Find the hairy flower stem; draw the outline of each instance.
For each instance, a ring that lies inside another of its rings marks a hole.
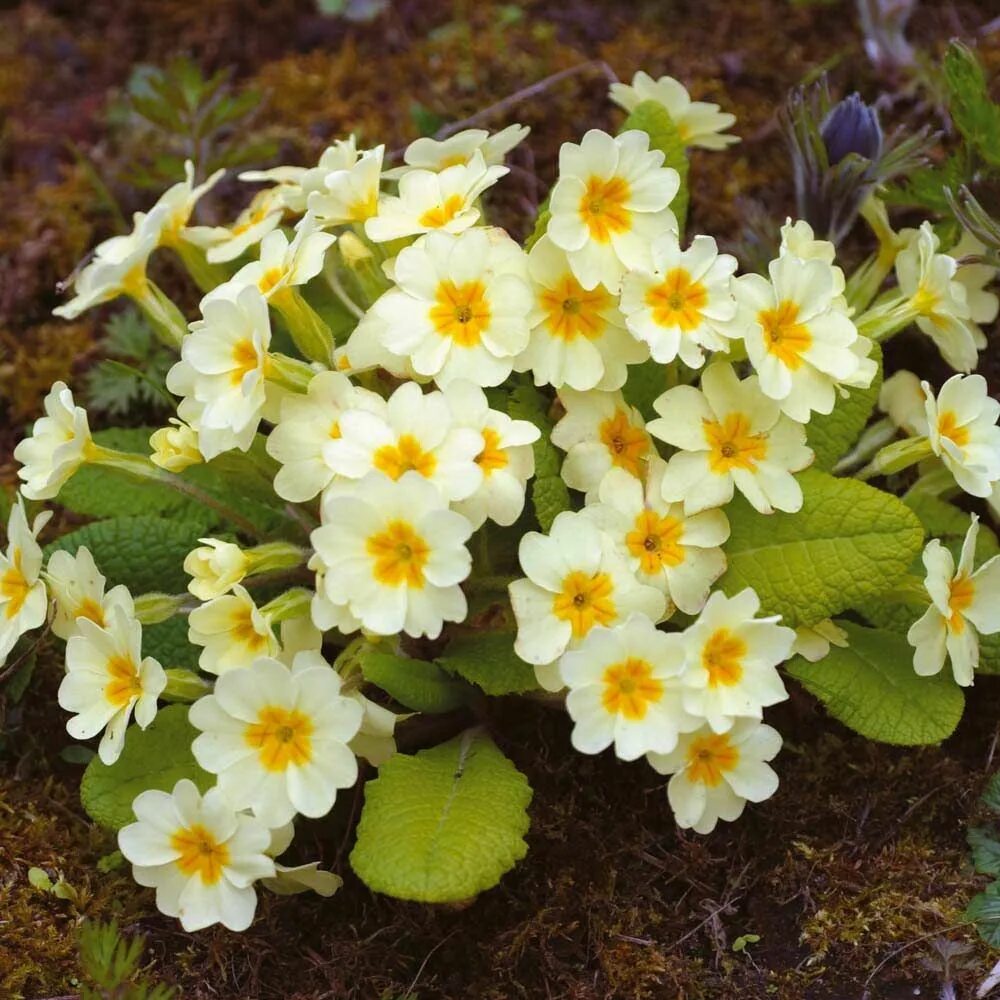
[[[871,462],[855,474],[855,478],[864,481],[880,476],[895,474],[930,457],[933,453],[929,440],[925,437],[917,437],[891,443],[879,451]]]

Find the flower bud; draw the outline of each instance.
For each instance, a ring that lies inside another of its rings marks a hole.
[[[874,107],[865,104],[857,93],[853,93],[834,106],[824,119],[819,131],[826,148],[830,165],[835,166],[853,152],[872,162],[880,159],[883,143],[883,136],[877,112]]]

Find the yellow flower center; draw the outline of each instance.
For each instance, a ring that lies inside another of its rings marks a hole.
[[[712,734],[693,739],[687,750],[686,775],[691,782],[703,784],[710,787],[716,787],[722,782],[724,773],[732,770],[738,765],[740,757],[739,750],[731,744],[727,734]]]
[[[420,226],[429,229],[442,228],[454,219],[465,207],[465,200],[460,194],[452,194],[446,198],[444,202],[425,211],[418,219]]]
[[[542,290],[539,295],[539,302],[546,315],[544,321],[552,337],[570,342],[581,336],[591,341],[597,338],[605,331],[606,323],[603,315],[613,302],[610,295],[601,285],[590,291],[585,290],[572,274],[566,274],[556,284],[555,288]]]
[[[969,442],[971,436],[968,428],[964,426],[959,426],[957,416],[954,411],[948,410],[940,413],[938,417],[937,429],[940,436],[949,440],[960,449],[964,448]]]
[[[666,566],[674,567],[684,562],[685,552],[682,544],[683,524],[679,519],[667,516],[662,517],[653,510],[643,510],[635,520],[633,529],[626,535],[626,544],[630,553],[640,561],[640,568],[644,574],[654,574]]]
[[[302,766],[312,759],[312,735],[314,728],[312,719],[302,712],[277,706],[266,706],[259,711],[257,721],[247,726],[244,733],[245,743],[257,750],[260,763],[268,771],[284,771],[291,765]]]
[[[702,321],[701,311],[709,300],[707,290],[702,283],[692,280],[690,273],[685,268],[675,268],[668,272],[660,284],[649,289],[646,295],[646,303],[652,310],[654,322],[663,327],[676,327],[686,333],[699,327]]]
[[[265,202],[259,206],[251,209],[246,217],[242,222],[238,222],[231,230],[232,236],[238,236],[248,232],[251,228],[264,220],[269,213],[269,205]]]
[[[759,311],[757,319],[762,328],[767,350],[792,371],[798,370],[803,363],[803,355],[812,345],[812,337],[807,327],[797,321],[800,307],[795,303],[785,299],[774,309]]]
[[[195,824],[189,827],[178,829],[171,837],[171,847],[180,854],[175,864],[185,876],[190,877],[197,875],[205,885],[213,885],[221,880],[224,867],[230,863],[230,853],[226,844],[218,841],[210,831],[200,824]]]
[[[501,470],[509,464],[509,458],[506,452],[500,446],[500,435],[495,429],[487,427],[482,430],[484,445],[483,450],[475,457],[475,462],[482,470],[485,477],[489,477],[493,472]]]
[[[640,465],[648,453],[649,441],[645,431],[632,425],[629,421],[627,412],[620,409],[615,411],[614,415],[606,419],[600,424],[599,433],[601,442],[608,450],[613,465],[624,469],[634,476],[640,476]]]
[[[394,480],[397,480],[408,471],[415,471],[428,478],[432,476],[436,468],[436,459],[433,453],[423,449],[420,443],[413,435],[402,433],[395,444],[383,445],[375,451],[373,458],[374,467],[387,475]]]
[[[606,180],[592,175],[587,182],[585,191],[579,203],[579,213],[587,227],[593,240],[600,243],[607,243],[612,236],[628,231],[631,226],[631,213],[625,206],[631,195],[630,186],[624,178],[614,176]]]
[[[378,206],[378,187],[372,189],[366,194],[352,202],[347,209],[349,221],[363,222],[377,214]]]
[[[602,705],[609,714],[619,714],[632,722],[645,718],[649,705],[660,701],[664,693],[663,684],[652,676],[652,667],[647,661],[630,656],[625,661],[606,667],[602,677],[604,688],[602,695]]]
[[[11,557],[11,565],[0,578],[0,596],[6,600],[5,614],[8,619],[13,619],[21,610],[26,600],[31,587],[22,570],[22,551],[18,548],[14,548]]]
[[[963,632],[966,624],[963,612],[970,607],[975,597],[975,585],[972,578],[961,573],[950,582],[948,606],[950,613],[948,624],[949,629],[955,633]]]
[[[921,316],[932,317],[935,312],[941,298],[938,292],[929,287],[925,283],[920,283],[910,300],[911,307]]]
[[[582,571],[573,571],[564,578],[561,591],[553,598],[553,613],[559,620],[570,622],[573,637],[579,639],[586,635],[595,624],[607,625],[614,621],[617,614],[613,596],[614,588],[612,580],[608,574],[600,572],[592,575]]]
[[[369,537],[366,542],[366,551],[374,559],[373,574],[379,584],[392,587],[405,586],[418,590],[424,586],[423,571],[430,554],[430,547],[408,522],[397,520],[387,524],[385,529]]]
[[[271,291],[282,281],[285,276],[285,272],[281,267],[276,267],[268,270],[263,274],[258,282],[258,287],[261,293],[266,295]]]
[[[437,333],[452,340],[460,347],[471,347],[479,344],[483,332],[488,328],[491,318],[491,311],[484,284],[477,280],[458,285],[448,279],[439,283],[436,291],[435,304],[431,307],[429,315]]]
[[[140,299],[144,297],[147,289],[146,264],[143,262],[136,265],[122,278],[121,285],[122,291],[127,295],[135,299]]]
[[[73,615],[74,620],[82,617],[88,619],[103,628],[105,624],[105,618],[102,606],[93,599],[88,597],[83,599],[76,608]]]
[[[126,705],[134,698],[142,696],[142,689],[136,664],[130,656],[124,655],[117,655],[110,658],[107,664],[107,672],[110,678],[104,689],[105,697],[110,704],[118,709]]]
[[[252,340],[248,339],[241,339],[234,344],[231,355],[233,364],[230,374],[230,381],[233,386],[239,386],[247,375],[258,368],[259,360],[257,349]]]
[[[704,645],[702,651],[702,664],[708,674],[709,687],[732,686],[738,683],[743,675],[743,660],[748,651],[746,642],[726,628],[720,628],[711,635]]]
[[[231,614],[230,632],[234,641],[252,651],[257,651],[267,646],[267,635],[259,632],[256,627],[252,607],[242,605]]]
[[[727,415],[724,421],[703,421],[704,432],[709,448],[709,464],[712,472],[720,475],[728,473],[735,468],[753,471],[757,462],[763,460],[767,453],[767,436],[763,434],[751,434],[749,418],[740,413],[732,413]]]

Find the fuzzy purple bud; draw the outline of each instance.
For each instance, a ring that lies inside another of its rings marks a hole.
[[[878,161],[883,145],[883,136],[877,112],[874,107],[865,104],[857,93],[852,93],[832,108],[821,124],[820,133],[828,154],[829,165],[835,166],[852,152],[872,162]]]

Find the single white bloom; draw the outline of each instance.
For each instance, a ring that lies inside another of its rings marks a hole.
[[[924,223],[895,258],[895,269],[900,291],[909,298],[910,304],[917,313],[916,324],[936,345],[947,363],[956,371],[968,372],[975,368],[978,361],[978,346],[986,346],[982,333],[972,319],[966,286],[957,279],[958,264],[954,257],[939,252],[939,241],[929,221]]]
[[[731,328],[743,336],[749,358],[759,377],[762,393],[778,401],[784,414],[804,424],[813,411],[825,414],[832,412],[840,383],[856,384],[861,359],[852,347],[859,337],[855,325],[836,303],[839,294],[836,267],[816,258],[805,260],[788,253],[772,261],[769,266],[770,280],[752,273],[734,279],[733,290],[739,307]],[[868,384],[875,375],[875,364],[868,366]]]
[[[728,325],[736,313],[736,304],[731,291],[731,278],[737,267],[737,260],[729,254],[718,254],[716,241],[710,236],[696,236],[688,249],[682,251],[675,234],[668,231],[654,240],[650,248],[652,269],[631,271],[625,275],[622,285],[621,306],[628,328],[637,339],[647,344],[654,359],[665,364],[678,357],[691,368],[700,368],[705,362],[704,350],[715,351],[726,350],[731,331]]]
[[[97,245],[90,260],[73,279],[74,298],[53,310],[53,314],[70,321],[87,310],[125,294],[140,300],[149,293],[146,270],[149,258],[158,245],[168,215],[165,207],[150,213],[134,213],[132,231],[128,234],[112,237]]]
[[[550,384],[558,388],[565,386],[579,391],[619,389],[626,382],[628,366],[647,360],[648,350],[627,333],[615,296],[601,285],[586,290],[573,272],[567,255],[546,234],[533,246],[528,256],[528,269],[532,284],[534,302],[529,321],[532,330],[530,343],[514,364],[517,371],[532,371],[535,385]]]
[[[987,346],[986,340],[978,326],[994,323],[1000,311],[1000,299],[997,294],[986,290],[986,286],[995,282],[999,269],[984,263],[960,264],[955,274],[955,279],[966,288],[966,300],[971,320],[976,326],[974,334],[978,333],[977,348],[981,350]],[[956,245],[949,251],[949,255],[960,261],[963,257],[983,255],[986,249],[982,243],[968,231],[963,229],[961,237]]]
[[[528,344],[531,291],[527,281],[525,256],[520,247],[501,230],[472,229],[456,235],[444,231],[432,232],[399,253],[394,264],[395,287],[384,293],[371,308],[382,324],[378,337],[393,355],[406,356],[419,376],[432,377],[442,387],[458,377],[486,386],[497,386],[510,375],[515,359]]]
[[[497,165],[503,163],[507,153],[525,139],[531,130],[527,127],[515,123],[494,134],[481,129],[467,129],[441,140],[428,137],[420,137],[408,145],[403,155],[404,165],[385,171],[383,176],[388,179],[398,179],[414,168],[435,171],[440,171],[457,164],[468,164],[478,151],[487,165]]]
[[[379,207],[380,185],[385,146],[381,145],[370,150],[361,151],[354,163],[336,168],[325,175],[320,189],[309,194],[307,200],[309,211],[317,216],[323,226],[335,226],[362,223],[376,215]]]
[[[67,640],[78,632],[77,619],[84,618],[103,628],[107,626],[109,613],[113,607],[119,607],[130,619],[134,614],[134,602],[126,586],[118,585],[105,592],[106,578],[101,574],[88,548],[81,545],[74,554],[61,550],[52,553],[44,570],[44,578],[54,605],[52,631],[60,638]]]
[[[649,136],[634,129],[613,137],[599,130],[589,130],[579,145],[564,143],[560,150],[559,177],[550,195],[550,217],[546,232],[555,244],[566,251],[574,273],[586,290],[601,284],[617,293],[624,271],[648,266],[650,242],[665,231],[677,232],[677,220],[668,206],[680,188],[678,172],[663,165],[663,151],[649,149]]]
[[[685,712],[682,703],[682,675],[685,658],[683,640],[679,634],[660,632],[647,617],[636,615],[614,628],[595,626],[576,649],[565,653],[558,666],[568,688],[566,708],[575,725],[570,740],[580,753],[598,753],[613,744],[616,757],[630,762],[648,752],[669,753],[676,747],[679,734],[699,728],[702,720]]]
[[[762,709],[787,699],[787,692],[775,667],[790,657],[795,637],[795,630],[779,625],[780,616],[755,618],[760,609],[759,597],[750,587],[730,599],[719,590],[712,594],[696,621],[683,633],[688,660],[684,678],[686,686],[683,701],[686,710],[704,719],[714,732],[726,732],[738,718],[762,719]]]
[[[246,264],[228,282],[235,290],[253,284],[268,301],[278,301],[292,287],[306,284],[322,271],[325,253],[336,240],[336,236],[319,230],[315,216],[309,212],[297,225],[294,238],[290,241],[280,229],[271,232],[261,240],[259,260]]]
[[[670,459],[662,480],[663,498],[671,502],[682,501],[688,515],[729,503],[736,487],[760,513],[770,513],[775,509],[792,513],[802,508],[802,490],[792,473],[800,471],[813,462],[813,451],[807,447],[805,427],[782,414],[779,405],[761,392],[755,375],[740,381],[729,363],[715,362],[703,371],[700,390],[690,386],[678,386],[661,395],[653,405],[661,417],[648,424],[649,433],[679,449]]]
[[[687,517],[681,503],[668,503],[662,499],[662,480],[666,464],[657,458],[650,462],[645,484],[621,469],[612,468],[600,483],[598,492],[599,502],[585,507],[582,513],[612,537],[640,582],[657,587],[683,612],[696,615],[706,603],[712,583],[726,570],[726,558],[720,546],[729,538],[729,521],[721,510],[707,510]]]
[[[293,866],[286,866],[274,860],[275,876],[261,878],[261,885],[277,895],[291,895],[308,891],[312,891],[325,898],[332,896],[343,885],[343,880],[332,872],[319,868],[319,861]],[[279,858],[291,844],[294,834],[294,824],[290,822],[270,831],[270,841],[266,854],[275,859]]]
[[[924,614],[909,629],[907,639],[915,649],[913,665],[917,675],[926,676],[939,673],[949,656],[956,682],[962,686],[972,686],[979,661],[979,634],[994,634],[1000,630],[1000,556],[995,556],[978,568],[974,568],[976,542],[979,529],[978,516],[973,516],[963,543],[957,568],[950,551],[937,539],[932,539],[925,548],[922,557],[926,572],[924,585],[932,601]]]
[[[73,395],[64,382],[55,382],[43,402],[46,415],[35,422],[30,436],[22,440],[14,449],[14,459],[22,465],[17,472],[23,483],[21,491],[27,499],[41,500],[54,498],[79,467],[91,458],[93,447],[86,410],[75,404]]]
[[[247,171],[240,174],[239,179],[246,182],[273,182],[277,185],[273,190],[287,210],[298,215],[306,213],[309,196],[315,192],[321,193],[324,189],[324,180],[330,173],[350,170],[358,162],[360,154],[355,137],[352,133],[347,139],[337,140],[325,149],[316,165],[312,167],[290,166],[281,166],[265,170]]]
[[[234,585],[242,582],[250,567],[250,562],[246,553],[236,544],[212,538],[200,538],[201,546],[188,553],[183,562],[184,571],[191,577],[187,590],[202,601],[209,601],[228,593]]]
[[[286,501],[301,502],[312,499],[330,483],[335,473],[326,456],[329,442],[341,438],[340,416],[350,410],[368,410],[379,415],[385,407],[380,396],[365,389],[354,386],[346,376],[338,372],[321,372],[311,379],[305,394],[291,394],[282,401],[279,421],[266,440],[267,453],[282,465],[274,479],[275,492]]]
[[[198,434],[194,429],[177,418],[171,417],[168,422],[168,426],[156,430],[150,437],[151,461],[167,471],[177,473],[189,467],[204,462],[204,457],[199,449]]]
[[[235,584],[230,593],[209,601],[190,613],[188,639],[192,644],[204,647],[199,657],[199,666],[207,672],[219,675],[235,669],[245,667],[260,657],[277,655],[279,646],[267,616],[262,613],[247,590],[241,584]]]
[[[391,353],[382,340],[386,324],[370,307],[348,337],[345,343],[334,349],[335,369],[349,376],[381,368],[401,380],[422,380],[415,371],[409,357]]]
[[[717,104],[692,100],[686,88],[678,80],[665,75],[655,80],[642,70],[634,75],[631,85],[615,82],[609,88],[609,98],[629,113],[643,101],[653,101],[663,106],[669,114],[684,146],[718,150],[740,141],[739,137],[723,133],[737,121],[734,114],[721,111]]]
[[[849,644],[847,632],[828,618],[811,626],[800,626],[795,631],[795,639],[791,651],[791,655],[800,655],[810,662],[818,662],[827,656],[831,646],[847,648]]]
[[[846,280],[842,269],[836,265],[836,247],[831,241],[816,238],[814,231],[806,220],[793,220],[788,216],[780,231],[779,257],[792,256],[802,260],[818,260],[829,266],[836,297],[833,303],[847,313],[848,307],[845,299],[841,298],[846,286]]]
[[[356,481],[375,469],[395,481],[408,472],[414,472],[434,485],[446,502],[461,500],[471,496],[481,485],[484,473],[475,460],[484,445],[481,433],[466,427],[456,427],[446,397],[439,391],[423,394],[419,385],[409,382],[397,388],[379,412],[357,408],[344,412],[340,418],[341,437],[331,440],[325,449],[325,460],[337,475]]]
[[[468,519],[447,508],[437,488],[412,470],[395,479],[380,472],[371,472],[349,492],[327,491],[322,504],[323,525],[310,536],[324,577],[317,580],[317,593],[335,606],[346,606],[367,630],[382,635],[438,636],[445,621],[462,621],[467,613],[466,599],[459,585],[469,574],[472,559],[465,544],[473,531]]]
[[[778,776],[768,764],[780,751],[782,740],[777,730],[752,719],[741,719],[725,734],[714,733],[709,727],[680,737],[677,748],[669,755],[651,754],[646,758],[658,773],[672,775],[668,788],[668,799],[678,825],[704,835],[713,831],[720,819],[729,822],[735,821],[743,812],[746,802],[761,802],[772,796],[778,787]]]
[[[609,537],[581,514],[567,511],[556,516],[548,535],[530,531],[522,537],[519,547],[519,562],[526,577],[510,583],[509,594],[518,629],[514,645],[516,654],[526,662],[542,667],[554,663],[569,648],[576,648],[594,626],[611,627],[624,621],[633,613],[643,614],[655,623],[665,611],[665,597],[657,589],[639,583]]]
[[[232,296],[207,297],[202,303],[203,318],[191,324],[191,331],[181,346],[181,358],[167,374],[167,387],[175,394],[185,397],[177,411],[198,430],[200,451],[209,459],[232,447],[248,448],[260,421],[265,403],[265,380],[270,363],[271,326],[266,302],[256,286],[233,290]]]
[[[363,711],[357,702],[341,695],[341,678],[317,652],[298,653],[291,668],[272,658],[260,658],[244,669],[232,671],[218,678],[212,693],[198,700],[190,709],[190,722],[202,733],[192,742],[192,751],[202,768],[217,775],[219,786],[236,808],[248,808],[270,828],[289,822],[296,813],[315,818],[326,815],[333,806],[338,790],[355,784],[358,773],[356,758],[347,745],[360,729]]]
[[[189,227],[185,232],[185,239],[206,250],[206,258],[211,263],[225,263],[235,260],[279,226],[285,207],[279,188],[268,188],[257,193],[249,205],[237,218],[232,226],[201,226]]]
[[[7,552],[0,552],[0,666],[4,662],[20,636],[40,626],[45,622],[48,602],[46,586],[41,574],[43,558],[42,550],[35,539],[51,516],[51,512],[41,512],[29,527],[23,499],[19,494],[9,514],[7,526]]]
[[[193,782],[182,778],[171,792],[150,789],[137,796],[132,807],[138,821],[119,830],[118,841],[122,854],[133,864],[133,877],[138,884],[156,889],[156,907],[167,916],[178,917],[184,930],[192,932],[219,922],[232,931],[243,931],[251,924],[256,906],[255,881],[275,876],[275,864],[266,853],[271,838],[268,828],[253,816],[235,811],[219,787],[213,787],[202,796]]]
[[[929,440],[933,450],[952,474],[960,487],[971,495],[985,498],[991,495],[994,483],[1000,480],[1000,427],[996,424],[1000,416],[1000,402],[990,396],[987,381],[980,374],[954,375],[945,382],[936,398],[928,382],[921,383],[925,396],[925,409]]]
[[[76,633],[68,639],[66,649],[66,672],[58,691],[58,702],[63,709],[76,715],[67,722],[67,732],[76,739],[86,740],[105,730],[99,745],[99,757],[104,764],[111,764],[118,759],[124,746],[126,729],[133,710],[137,724],[143,730],[153,721],[157,710],[157,700],[166,685],[166,674],[158,661],[141,655],[142,626],[117,604],[107,611],[107,625],[102,627],[87,618],[76,619]]]
[[[476,203],[482,193],[508,172],[508,168],[499,165],[487,166],[481,152],[477,151],[468,162],[450,166],[439,172],[421,169],[409,170],[399,181],[398,196],[382,196],[377,215],[365,221],[365,232],[372,241],[379,243],[440,229],[453,233],[458,233],[476,224],[481,214]]]
[[[184,163],[185,179],[173,185],[162,194],[150,211],[150,215],[159,216],[162,209],[163,219],[158,243],[163,246],[174,247],[181,241],[187,239],[187,228],[198,201],[216,185],[225,175],[225,169],[219,169],[200,185],[194,184],[195,172],[194,165],[190,159]]]
[[[532,445],[540,436],[540,430],[530,421],[514,420],[502,412],[490,408],[485,394],[478,386],[466,381],[453,381],[443,390],[454,417],[456,427],[469,427],[482,435],[482,448],[474,460],[484,475],[481,484],[473,495],[454,504],[453,508],[467,518],[474,528],[480,527],[487,518],[503,526],[513,525],[524,508],[526,483],[534,474],[535,465]]]
[[[911,371],[900,369],[884,380],[880,390],[878,406],[881,411],[886,413],[893,424],[911,436],[928,435],[927,412],[927,398],[918,376]]]
[[[557,394],[567,413],[552,428],[551,442],[567,453],[561,469],[561,476],[569,487],[586,492],[588,501],[592,500],[603,477],[611,468],[620,468],[636,478],[641,478],[646,464],[655,451],[639,411],[626,404],[620,392],[578,392],[565,388]]]

